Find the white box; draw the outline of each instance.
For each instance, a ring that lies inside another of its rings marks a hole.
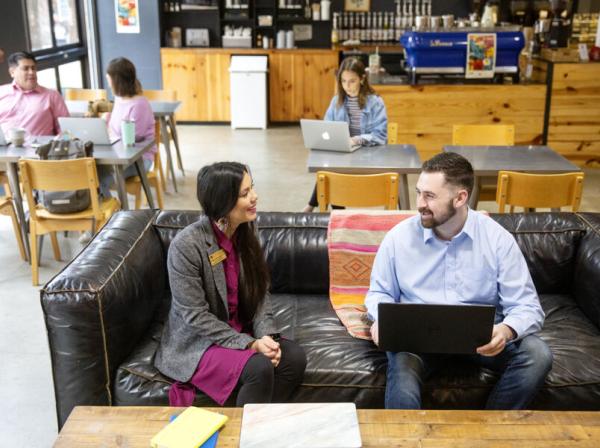
[[[252,48],[252,36],[222,36],[222,46],[225,48]]]

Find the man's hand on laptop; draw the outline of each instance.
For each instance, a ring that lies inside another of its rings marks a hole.
[[[491,340],[488,344],[477,348],[477,353],[483,356],[494,356],[502,352],[505,347],[506,343],[515,338],[515,333],[509,326],[503,323],[494,325]]]
[[[370,331],[373,342],[378,346],[379,344],[378,323],[376,320],[371,327]]]

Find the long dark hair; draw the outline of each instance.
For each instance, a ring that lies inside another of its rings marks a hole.
[[[256,234],[256,227],[254,222],[246,222],[238,226],[233,236],[233,242],[241,261],[243,280],[240,284],[240,299],[239,304],[241,322],[248,323],[252,321],[267,292],[269,285],[269,273],[262,249]],[[236,205],[239,198],[240,187],[245,173],[251,174],[249,168],[245,165],[235,162],[220,162],[205,166],[198,172],[197,187],[197,197],[206,216],[214,222],[227,216]]]
[[[123,57],[119,57],[111,60],[108,65],[107,70],[107,74],[111,77],[113,91],[114,95],[121,97],[132,97],[141,94],[142,92],[141,84],[137,78],[135,65],[129,60]]]
[[[347,95],[343,88],[341,79],[343,71],[350,71],[355,73],[360,79],[361,83],[358,98],[359,106],[362,110],[366,105],[368,95],[376,94],[373,88],[370,86],[366,72],[366,69],[363,63],[360,59],[353,57],[349,57],[343,60],[337,73],[337,96],[338,94],[337,108],[338,108],[343,106]]]

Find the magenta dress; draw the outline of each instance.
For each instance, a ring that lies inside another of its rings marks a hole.
[[[169,401],[171,406],[187,407],[192,405],[196,394],[196,389],[202,391],[220,405],[224,404],[238,383],[240,376],[249,358],[257,352],[249,349],[241,350],[224,348],[213,344],[203,355],[195,372],[188,383],[174,382],[169,391]],[[228,323],[236,332],[241,332],[244,325],[240,322],[238,308],[238,285],[240,265],[233,243],[213,223],[213,228],[218,244],[227,254],[227,258],[223,261],[227,288],[227,299],[229,315]]]

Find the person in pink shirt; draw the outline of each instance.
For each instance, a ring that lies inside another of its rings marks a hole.
[[[131,120],[135,122],[135,138],[136,142],[155,139],[155,119],[149,101],[142,94],[141,84],[137,78],[134,63],[123,57],[110,60],[107,68],[106,79],[115,97],[113,109],[109,116],[108,123],[109,133],[115,137],[121,137],[121,124],[123,120]],[[106,171],[105,167],[98,167],[100,178],[100,193],[106,197],[110,196],[110,186],[113,181],[112,173]],[[149,171],[153,163],[154,157],[158,147],[154,145],[142,155],[145,170]],[[136,166],[132,165],[124,170],[124,178],[137,176]]]
[[[24,128],[28,136],[51,135],[57,135],[60,131],[58,123],[58,117],[67,117],[69,113],[62,97],[57,91],[40,86],[37,80],[37,70],[35,58],[32,54],[25,52],[12,53],[8,58],[9,72],[13,80],[12,83],[0,86],[0,124],[6,134],[11,128]]]

